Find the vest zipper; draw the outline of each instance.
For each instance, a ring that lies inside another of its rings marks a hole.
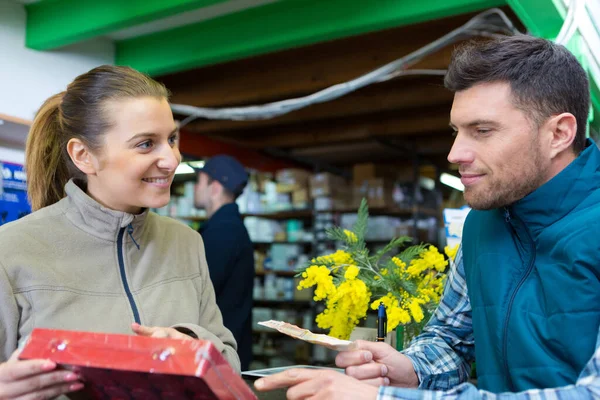
[[[138,309],[128,284],[125,271],[124,259],[123,248],[125,228],[121,228],[119,232],[117,242],[119,268],[123,285],[125,291],[133,313],[135,323],[141,324]]]
[[[531,254],[528,261],[527,269],[512,293],[508,303],[506,317],[503,329],[503,341],[502,345],[503,359],[503,366],[505,371],[505,375],[508,381],[511,393],[516,391],[514,384],[510,376],[507,356],[508,352],[508,326],[513,304],[517,293],[531,272],[534,264],[535,256],[535,246],[529,230],[525,228],[529,240],[530,250]],[[515,229],[511,220],[515,220],[511,216],[508,208],[505,208],[505,219],[515,234],[519,236]],[[520,220],[517,220],[520,224]]]

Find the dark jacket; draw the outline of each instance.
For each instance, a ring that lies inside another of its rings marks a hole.
[[[233,333],[238,345],[238,354],[240,358],[242,370],[247,370],[252,357],[252,318],[253,286],[255,274],[254,263],[254,250],[237,205],[233,203],[222,206],[201,228],[200,232],[204,241],[210,276],[215,290],[217,304],[221,310],[224,325]]]
[[[534,388],[552,388],[574,384],[585,365],[594,353],[600,320],[600,152],[594,143],[588,142],[588,147],[567,167],[551,180],[529,195],[506,208],[487,211],[472,211],[466,221],[463,234],[463,250],[465,271],[472,311],[479,388],[495,392],[517,392]]]

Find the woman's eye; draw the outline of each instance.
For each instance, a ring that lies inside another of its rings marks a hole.
[[[138,148],[145,149],[150,149],[152,146],[152,142],[150,141],[146,141],[137,145]]]
[[[490,133],[491,130],[489,129],[477,129],[477,133],[481,135],[484,135]]]

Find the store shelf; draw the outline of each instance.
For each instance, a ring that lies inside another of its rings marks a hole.
[[[383,216],[381,215],[390,216],[407,217],[411,217],[415,214],[425,216],[429,216],[440,217],[440,211],[434,209],[414,207],[412,208],[381,208],[369,207],[369,215],[378,216]],[[323,213],[357,213],[357,208],[348,208],[347,209],[321,210],[316,212]]]
[[[295,219],[308,219],[313,217],[313,211],[309,209],[305,210],[292,210],[276,212],[266,213],[243,213],[241,217],[254,217],[270,219],[278,220]],[[205,221],[209,218],[198,216],[176,216],[172,218],[175,218],[190,221]]]
[[[307,245],[311,245],[314,243],[311,241],[253,241],[253,244],[258,245],[263,245],[284,244],[292,244]]]
[[[295,271],[283,271],[285,270],[278,271],[274,270],[270,270],[268,271],[258,271],[254,274],[257,276],[274,275],[281,277],[293,277],[299,273]]]
[[[307,219],[313,217],[313,211],[309,209],[304,210],[292,210],[284,211],[269,213],[246,213],[242,215],[245,217],[253,217],[273,219],[277,220],[296,219]]]

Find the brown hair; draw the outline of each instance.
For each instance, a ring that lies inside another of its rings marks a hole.
[[[574,152],[578,154],[585,148],[587,119],[589,112],[590,95],[589,82],[585,71],[572,53],[563,46],[547,40],[526,35],[517,35],[486,41],[471,40],[454,52],[444,81],[446,88],[454,92],[465,90],[481,83],[506,82],[510,84],[514,103],[539,126],[552,115],[568,112],[575,116],[577,123],[577,133],[572,145]]]
[[[73,138],[79,138],[92,152],[102,149],[102,135],[114,124],[108,115],[106,105],[108,101],[145,97],[168,98],[170,93],[164,86],[145,75],[128,67],[104,65],[93,69],[79,76],[67,86],[67,90],[53,96],[46,100],[37,113],[28,136],[25,150],[28,194],[32,207],[34,211],[57,202],[64,197],[64,186],[70,178],[85,180],[85,175],[75,166],[67,152],[67,142]]]

